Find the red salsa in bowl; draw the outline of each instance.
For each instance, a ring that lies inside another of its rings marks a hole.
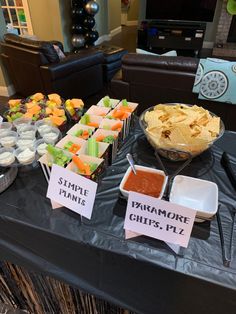
[[[163,171],[158,170],[136,165],[136,170],[137,174],[136,175],[132,172],[130,168],[127,171],[121,183],[120,188],[121,192],[126,196],[128,196],[128,192],[131,191],[147,195],[158,198],[162,196],[166,183],[167,179]]]

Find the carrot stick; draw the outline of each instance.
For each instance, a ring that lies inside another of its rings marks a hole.
[[[124,120],[128,118],[129,116],[130,115],[126,112],[125,112],[122,117],[121,120]]]
[[[132,112],[133,109],[129,107],[122,106],[120,107],[119,108],[119,109],[125,112]]]
[[[90,172],[90,168],[88,164],[85,164],[85,170],[84,168],[85,174],[86,175],[90,175],[91,171]]]
[[[82,147],[80,145],[73,143],[70,148],[69,151],[73,153],[77,153],[77,151]]]
[[[73,161],[78,168],[81,172],[85,172],[86,171],[86,167],[82,160],[76,155],[73,155],[72,158]]]
[[[102,142],[104,140],[105,136],[101,135],[99,136],[97,136],[96,139],[97,142]]]
[[[113,117],[116,118],[121,118],[123,116],[124,112],[121,110],[115,110],[112,114]]]
[[[121,128],[122,127],[122,123],[120,122],[118,122],[114,124],[111,128],[111,130],[115,131],[116,130]]]
[[[87,125],[93,127],[98,128],[98,123],[92,122],[88,122]]]

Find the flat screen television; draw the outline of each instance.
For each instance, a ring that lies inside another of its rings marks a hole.
[[[146,19],[159,20],[168,20],[189,21],[194,21],[209,22],[213,21],[217,0],[146,0]]]

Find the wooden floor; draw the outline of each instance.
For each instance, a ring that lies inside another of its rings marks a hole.
[[[137,26],[122,26],[122,28],[121,32],[114,36],[113,36],[111,40],[106,43],[117,46],[124,48],[130,52],[134,52],[136,51],[137,33]]]

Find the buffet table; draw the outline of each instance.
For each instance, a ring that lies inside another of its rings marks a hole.
[[[236,257],[235,242],[230,268],[223,266],[221,245],[217,220],[194,225],[189,245],[180,256],[173,253],[164,242],[143,236],[125,241],[123,226],[124,222],[125,202],[119,196],[119,183],[128,166],[125,156],[130,151],[138,164],[160,168],[152,149],[139,127],[136,127],[126,140],[112,166],[107,169],[103,176],[98,189],[92,219],[88,220],[64,208],[52,210],[50,202],[46,197],[47,185],[40,167],[27,172],[21,169],[16,180],[11,187],[0,195],[0,259],[22,266],[27,269],[51,276],[115,304],[139,313],[181,314],[198,313],[215,314],[224,312],[228,314],[235,313],[236,303]],[[236,172],[236,132],[225,132],[224,136],[214,144],[212,148],[194,159],[188,167],[180,173],[216,182],[219,188],[220,211],[226,246],[228,246],[232,219],[231,210],[236,200],[235,193],[220,163],[220,159],[223,151],[228,152]],[[162,159],[169,173],[173,172],[179,164]]]

